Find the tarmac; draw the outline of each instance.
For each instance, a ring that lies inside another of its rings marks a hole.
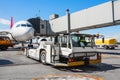
[[[19,48],[15,48],[15,49],[10,48],[6,51],[0,51],[0,80],[58,80],[68,80],[72,79],[76,80],[80,80],[79,77],[75,78],[74,76],[78,75],[81,76],[81,80],[88,80],[90,79],[85,78],[85,76],[90,76],[95,77],[96,80],[114,80],[119,80],[120,78],[119,73],[120,75],[120,55],[106,54],[102,54],[102,63],[94,65],[84,66],[72,67],[68,68],[62,67],[56,68],[50,65],[44,65],[37,61],[33,59],[29,58],[27,58]],[[64,75],[69,75],[71,76],[61,77]],[[45,77],[45,79],[40,79],[41,77]],[[54,79],[53,79],[49,76],[52,75]],[[95,80],[93,79],[95,78],[91,79],[90,80]],[[111,49],[110,51],[112,51]]]

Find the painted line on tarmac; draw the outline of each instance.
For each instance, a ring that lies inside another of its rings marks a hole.
[[[40,64],[40,62],[36,63],[38,62],[34,63],[30,63],[20,64],[12,64],[0,65],[0,67],[4,67],[11,66],[18,66],[27,65]]]
[[[103,80],[103,78],[98,77],[90,75],[76,74],[51,74],[53,75],[49,75],[38,77],[39,78],[34,78],[31,80]]]
[[[116,55],[108,54],[102,54],[102,58],[120,58],[120,55]]]

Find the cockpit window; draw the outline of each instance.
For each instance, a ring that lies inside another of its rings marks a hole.
[[[15,27],[32,27],[32,25],[30,24],[19,24]]]
[[[27,23],[27,27],[32,27],[32,25],[28,24]]]
[[[15,27],[20,27],[20,24],[19,24]]]
[[[26,24],[21,24],[22,27],[26,27]]]

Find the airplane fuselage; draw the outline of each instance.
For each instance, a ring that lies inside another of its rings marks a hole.
[[[34,34],[34,30],[31,24],[32,23],[30,23],[27,21],[22,21],[18,22],[13,26],[11,30],[11,34],[12,34],[15,40],[20,41],[25,41],[33,38]]]

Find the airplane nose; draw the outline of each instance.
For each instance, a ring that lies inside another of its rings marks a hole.
[[[24,30],[23,28],[19,29],[19,31],[16,30],[16,34],[15,32],[14,36],[17,41],[24,41],[32,39],[34,36],[34,29],[31,27],[24,27]]]
[[[34,30],[32,26],[32,24],[27,21],[20,21],[16,23],[15,23],[12,29],[11,28],[11,33],[13,36],[15,40],[20,41],[25,41],[33,38],[34,34]]]
[[[31,39],[34,37],[34,30],[31,26],[31,28],[25,29],[27,30],[23,32],[25,33],[21,34],[23,35],[22,38],[23,41]]]

